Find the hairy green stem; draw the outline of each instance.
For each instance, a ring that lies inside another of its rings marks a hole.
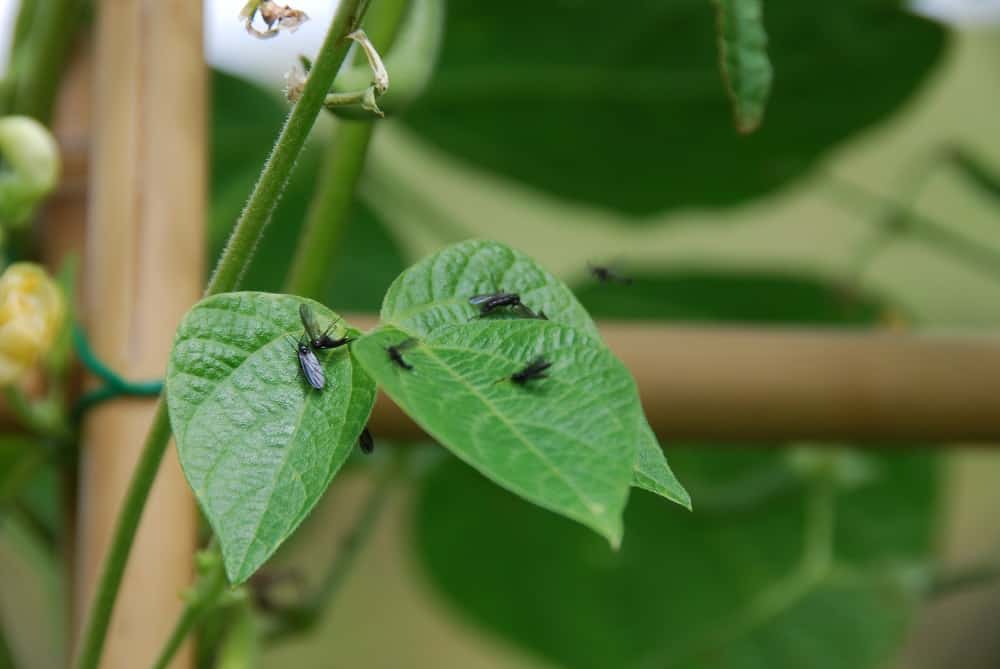
[[[320,295],[343,236],[353,203],[357,184],[361,174],[373,129],[373,123],[369,121],[349,121],[340,123],[329,149],[317,183],[317,193],[311,203],[285,287],[285,292],[318,299]]]
[[[232,291],[237,287],[255,251],[256,246],[279,200],[316,118],[322,109],[324,100],[345,57],[351,43],[345,36],[360,24],[361,12],[367,3],[362,0],[341,0],[319,54],[313,64],[300,97],[288,117],[248,201],[229,239],[206,290],[206,295]]]
[[[299,238],[293,262],[284,287],[285,292],[318,299],[337,253],[345,232],[374,128],[374,121],[341,121],[328,148],[302,233]],[[383,51],[388,50],[405,16],[407,0],[382,0],[372,11],[365,29],[376,48]],[[331,100],[361,102],[362,90],[354,94],[327,94],[324,104]],[[310,78],[315,75],[310,69]]]
[[[405,452],[397,448],[393,453],[393,461],[385,466],[376,479],[352,527],[344,537],[339,550],[318,588],[304,604],[284,611],[276,626],[267,634],[267,640],[272,642],[281,640],[293,634],[303,632],[315,626],[336,597],[357,561],[359,554],[371,537],[387,501],[396,479],[404,465]]]
[[[359,25],[368,0],[342,0],[337,10],[299,101],[291,111],[261,174],[220,258],[205,292],[206,296],[234,290],[253,257],[258,242],[288,180],[296,160],[321,109],[323,101],[346,55],[349,43],[345,36]],[[95,669],[100,659],[112,611],[142,512],[170,437],[170,425],[162,394],[156,414],[119,515],[81,640],[81,646],[74,666],[78,669]]]
[[[187,637],[206,614],[213,610],[225,590],[226,582],[221,556],[216,552],[213,557],[214,563],[195,585],[185,606],[159,656],[153,665],[154,669],[166,669]]]

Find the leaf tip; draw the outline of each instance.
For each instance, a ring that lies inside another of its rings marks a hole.
[[[615,551],[619,550],[622,543],[624,532],[624,528],[623,521],[620,515],[603,519],[603,525],[598,531],[607,539],[611,548]]]
[[[254,570],[245,570],[245,561],[239,561],[232,559],[223,546],[222,554],[223,556],[223,564],[227,580],[231,586],[237,586],[248,580]]]
[[[742,135],[749,135],[754,133],[760,128],[763,118],[760,116],[750,118],[744,117],[737,117],[735,120],[735,124],[737,132]]]
[[[690,512],[693,512],[693,506],[691,498],[688,492],[683,488],[681,488],[681,494],[679,494],[674,498],[672,500]]]

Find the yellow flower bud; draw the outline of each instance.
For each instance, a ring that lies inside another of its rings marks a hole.
[[[65,300],[59,287],[43,268],[33,263],[20,262],[10,265],[0,276],[0,385],[7,385],[15,381],[27,370],[35,366],[41,357],[51,349],[62,327],[66,311]]]

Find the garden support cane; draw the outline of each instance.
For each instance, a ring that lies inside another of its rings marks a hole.
[[[203,284],[203,226],[206,198],[206,73],[202,51],[202,13],[199,1],[180,6],[151,0],[130,0],[98,3],[90,196],[85,263],[85,326],[96,354],[123,377],[134,378],[162,377],[173,334],[182,315],[200,296]],[[194,503],[171,448],[163,462],[133,548],[113,616],[101,666],[113,669],[151,665],[183,604],[178,595],[191,582],[196,523]],[[84,419],[81,454],[74,628],[80,633],[113,528],[144,437],[153,418],[155,400],[129,398],[110,402],[93,409]],[[189,654],[182,652],[172,666],[190,666]]]

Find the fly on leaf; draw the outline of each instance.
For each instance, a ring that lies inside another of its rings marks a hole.
[[[389,359],[395,364],[401,368],[409,371],[413,369],[413,366],[406,362],[402,356],[402,351],[412,347],[417,343],[416,339],[410,338],[397,344],[389,346],[386,349]]]
[[[540,316],[522,302],[519,294],[503,291],[499,291],[492,293],[476,295],[468,299],[471,305],[479,308],[479,319],[488,316],[504,308],[509,308],[511,312],[525,318],[540,318]]]
[[[310,386],[317,390],[322,390],[325,385],[325,375],[322,366],[311,347],[307,337],[304,334],[298,341],[292,340],[296,350],[299,362],[303,375]]]
[[[531,362],[522,369],[514,373],[509,377],[512,382],[519,385],[524,385],[530,381],[549,377],[546,372],[553,364],[548,362],[541,356]]]
[[[314,315],[309,305],[302,303],[300,306],[300,318],[305,329],[307,338],[311,347],[316,350],[334,349],[348,343],[354,339],[352,337],[332,338],[329,333],[340,319],[331,323],[324,331],[320,331]]]

